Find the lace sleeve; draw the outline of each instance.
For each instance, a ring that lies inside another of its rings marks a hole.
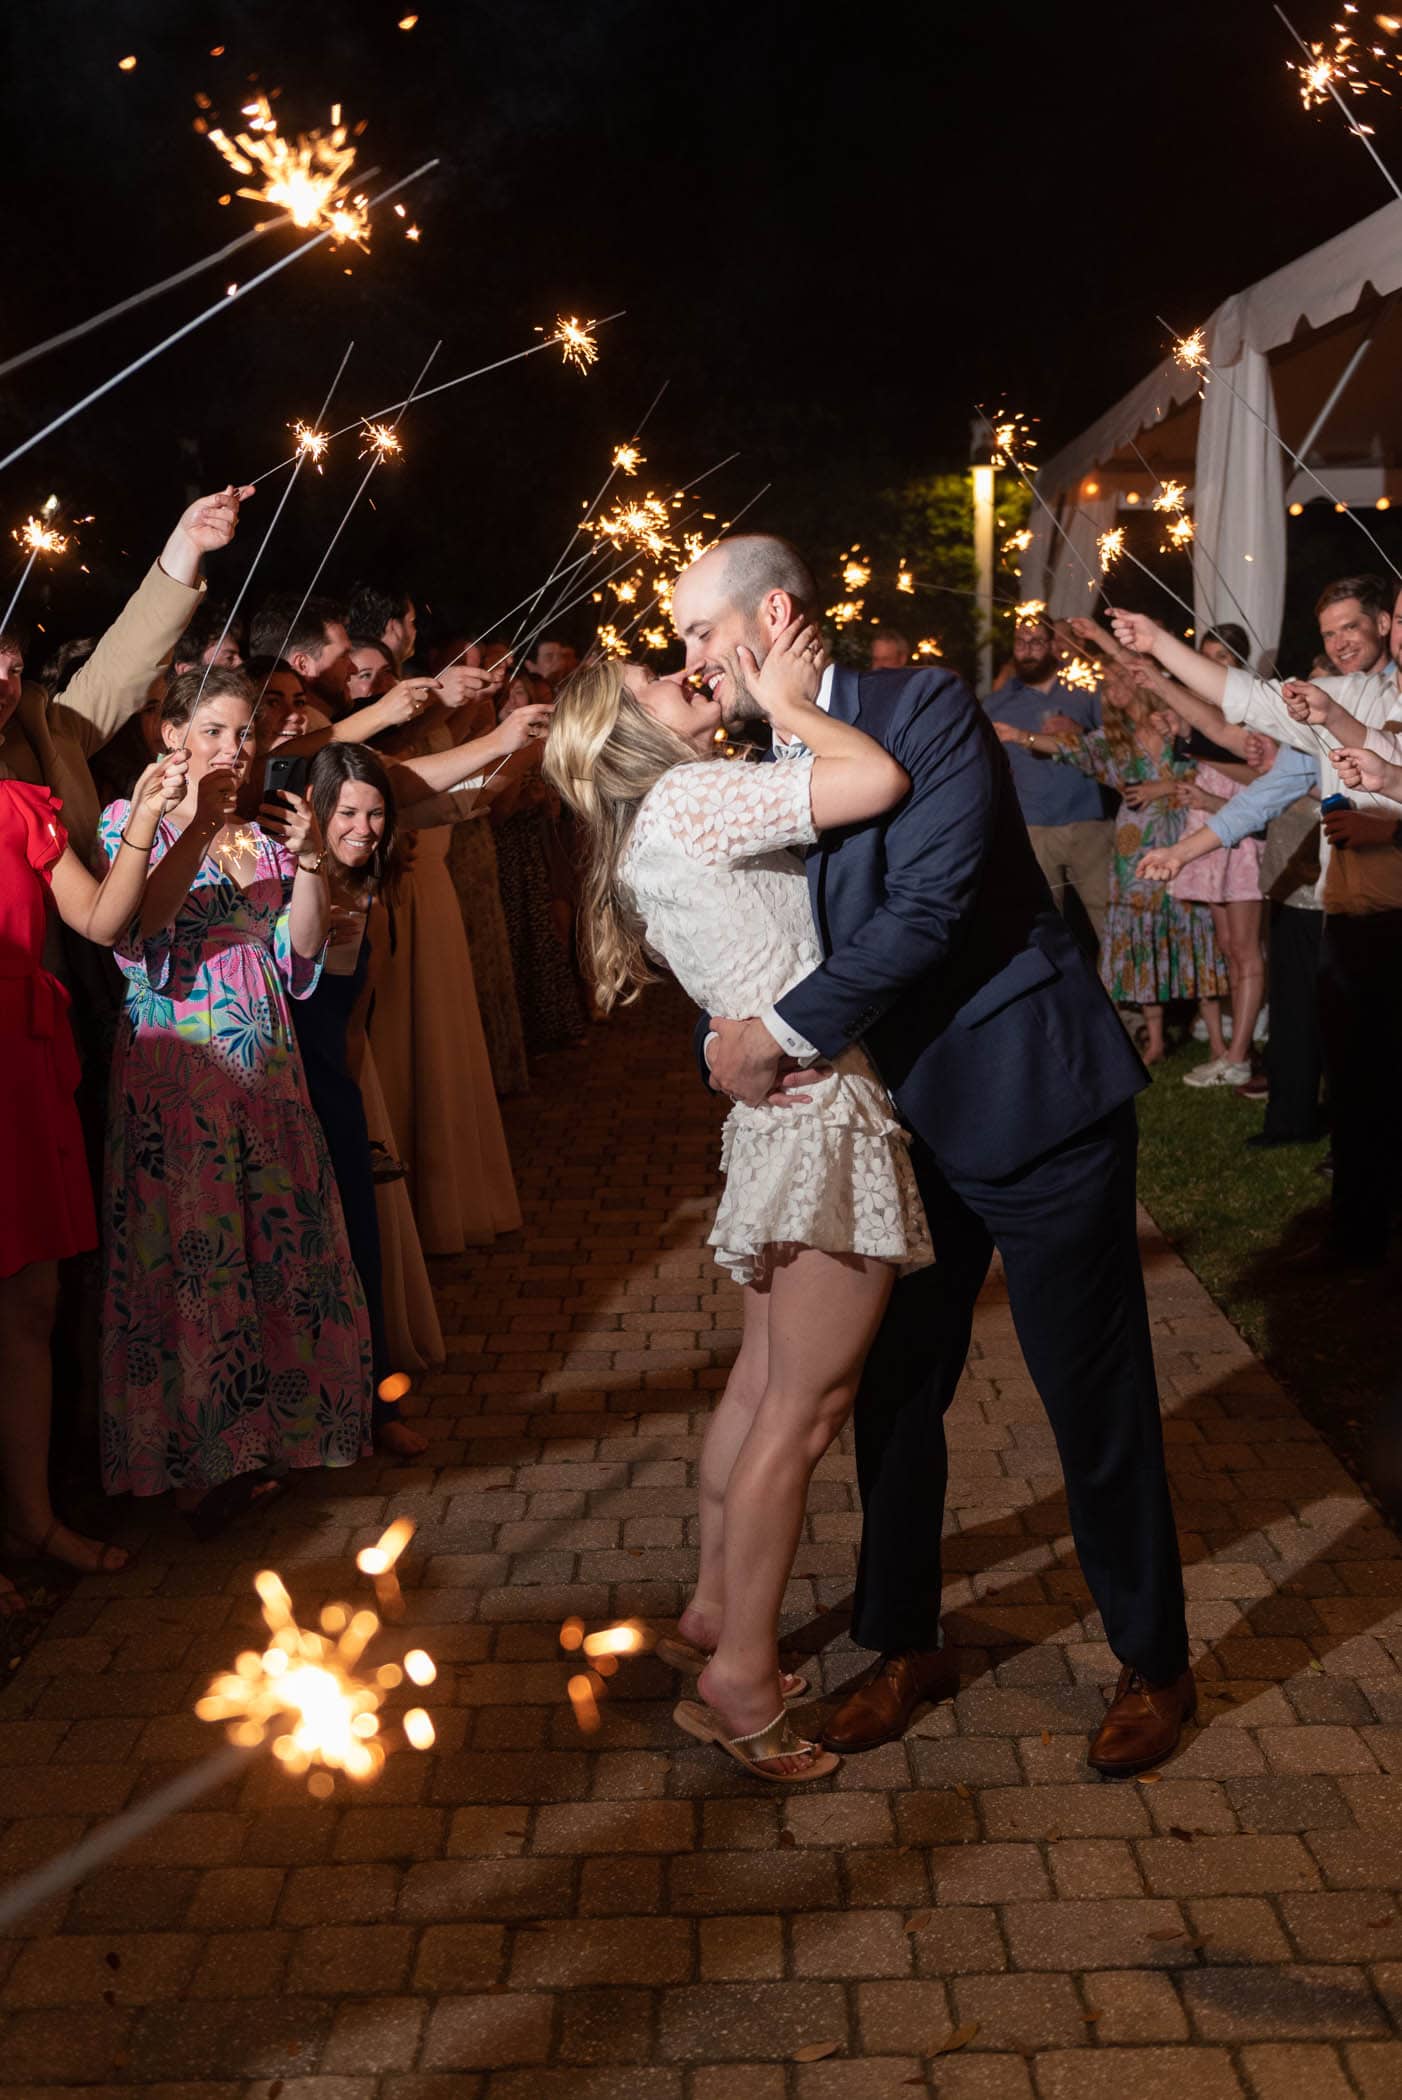
[[[705,761],[676,767],[655,786],[648,798],[648,816],[687,858],[707,867],[730,867],[782,849],[813,843],[817,836],[811,809],[812,754],[771,763]]]

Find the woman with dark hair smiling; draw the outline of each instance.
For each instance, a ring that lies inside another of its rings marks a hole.
[[[396,869],[396,802],[385,765],[373,751],[361,745],[332,742],[312,761],[308,795],[326,846],[331,905],[331,936],[323,969],[312,995],[293,1007],[293,1021],[304,1062],[309,1093],[327,1143],[341,1199],[351,1251],[365,1294],[370,1322],[376,1387],[373,1415],[376,1445],[401,1457],[419,1456],[428,1447],[425,1437],[398,1420],[397,1407],[378,1390],[394,1368],[385,1321],[384,1270],[370,1136],[361,1086],[352,1068],[352,1041],[369,971],[368,911],[373,898],[392,893]]]

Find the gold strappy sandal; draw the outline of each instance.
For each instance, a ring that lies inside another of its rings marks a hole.
[[[786,1709],[762,1729],[738,1738],[729,1738],[719,1717],[698,1702],[681,1701],[674,1710],[674,1720],[687,1733],[699,1740],[714,1744],[758,1779],[782,1785],[799,1785],[828,1776],[841,1762],[839,1757],[798,1736]],[[807,1770],[790,1775],[762,1769],[763,1760],[806,1755],[813,1759]]]
[[[698,1676],[713,1659],[713,1654],[677,1635],[664,1636],[656,1642],[653,1653],[684,1675]],[[810,1693],[810,1683],[804,1676],[795,1672],[781,1672],[781,1691],[785,1702],[801,1700]]]

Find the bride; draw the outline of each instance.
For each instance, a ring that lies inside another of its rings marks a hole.
[[[860,1370],[898,1273],[933,1259],[903,1131],[865,1053],[853,1046],[803,1094],[786,1093],[783,1105],[733,1106],[723,1130],[725,1184],[710,1239],[720,1265],[744,1286],[742,1346],[707,1432],[701,1463],[701,1543],[697,1584],[681,1623],[682,1646],[703,1663],[699,1687],[706,1704],[679,1704],[677,1722],[765,1779],[802,1782],[827,1775],[839,1760],[797,1737],[782,1702],[806,1687],[780,1675],[776,1630],[814,1468],[849,1416]],[[605,662],[582,667],[562,690],[547,742],[544,771],[586,827],[587,857],[581,913],[584,946],[601,1008],[632,999],[658,957],[705,1012],[737,1017],[763,1012],[822,961],[800,852],[825,830],[865,821],[896,807],[910,781],[880,744],[816,706],[824,655],[816,629],[796,619],[759,666],[740,650],[752,689],[776,734],[774,764],[721,763],[715,752],[720,706],[709,694],[639,666]]]

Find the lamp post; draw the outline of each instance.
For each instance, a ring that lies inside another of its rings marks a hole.
[[[993,604],[995,500],[995,472],[991,457],[991,437],[986,418],[978,417],[971,426],[971,467],[974,551],[976,574],[976,603],[980,626],[978,657],[978,689],[981,696],[990,690],[993,677]]]

